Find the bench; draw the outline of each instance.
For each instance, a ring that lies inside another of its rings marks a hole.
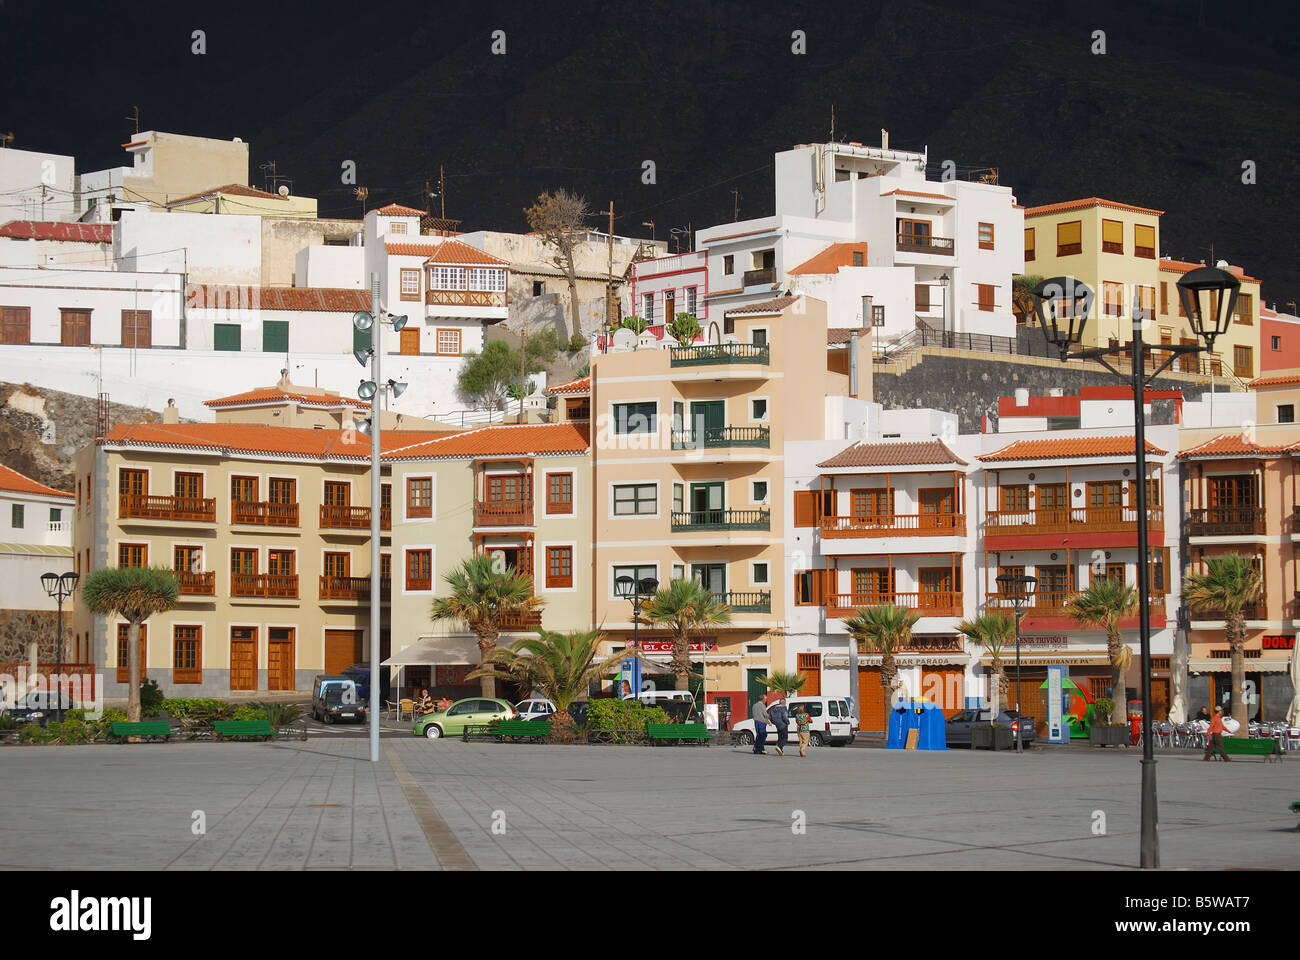
[[[462,742],[468,742],[473,738],[491,739],[497,742],[504,742],[508,739],[513,741],[544,742],[550,733],[553,723],[549,721],[504,720],[488,724],[468,725],[462,731]]]
[[[1224,752],[1228,755],[1255,756],[1263,756],[1267,762],[1276,759],[1279,763],[1283,758],[1280,746],[1274,739],[1256,739],[1223,737]]]
[[[164,741],[169,740],[171,733],[170,723],[163,721],[115,722],[110,723],[111,735],[121,743],[128,742],[129,737],[140,737],[142,741],[157,741],[159,737]]]
[[[708,745],[712,737],[704,723],[660,724],[650,723],[646,728],[651,746],[661,743],[692,743]]]
[[[263,739],[272,739],[275,735],[275,731],[267,720],[239,721],[219,721],[212,723],[216,739],[252,737]]]

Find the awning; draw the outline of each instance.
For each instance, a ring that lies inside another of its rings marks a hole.
[[[1289,659],[1246,659],[1245,664],[1245,673],[1277,672],[1282,673],[1288,672],[1290,666]],[[1209,659],[1189,659],[1189,673],[1214,673],[1231,671],[1231,658],[1211,658]]]
[[[1103,651],[1085,651],[1071,651],[1051,652],[1037,651],[1028,653],[1022,652],[1020,660],[1021,665],[1034,667],[1054,665],[1079,666],[1110,666],[1109,655]],[[1014,670],[1016,661],[1013,653],[1010,657],[1005,655],[1001,659],[1002,666],[1008,673]],[[989,667],[992,663],[992,657],[984,656],[978,661],[982,666]]]
[[[897,667],[958,665],[963,666],[968,663],[970,659],[968,655],[962,652],[935,652],[922,654],[896,654],[894,659]],[[881,665],[882,657],[878,654],[859,654],[858,661],[860,667],[865,666],[872,667]],[[848,660],[847,655],[845,659],[846,667]]]
[[[423,665],[476,665],[481,662],[480,653],[476,640],[471,637],[444,636],[423,638],[403,648],[382,662],[383,665],[396,666]]]
[[[72,558],[74,554],[72,546],[13,543],[0,543],[0,553],[50,557],[63,557]]]

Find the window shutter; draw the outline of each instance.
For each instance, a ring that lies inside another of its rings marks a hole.
[[[283,353],[288,352],[289,333],[289,326],[288,321],[278,321],[268,320],[263,322],[263,342],[262,346],[263,352],[274,353]]]
[[[818,493],[814,491],[795,491],[794,496],[794,527],[813,527],[817,525],[817,501]]]

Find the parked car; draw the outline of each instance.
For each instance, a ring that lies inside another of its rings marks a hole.
[[[416,720],[413,726],[413,734],[431,739],[439,739],[445,736],[459,736],[467,725],[487,724],[494,720],[517,719],[514,707],[506,701],[486,698],[468,698],[454,703],[446,710],[423,715]]]
[[[787,698],[786,703],[791,715],[788,727],[789,741],[797,743],[797,723],[794,715],[796,706],[805,706],[811,717],[809,744],[814,746],[829,745],[841,746],[853,742],[856,736],[848,702],[843,698],[808,696]],[[755,726],[752,719],[746,719],[732,724],[732,733],[738,744],[753,745],[755,737]],[[768,724],[766,743],[776,743],[777,733],[774,725]]]
[[[56,703],[54,691],[33,690],[16,699],[15,705],[4,711],[18,722],[32,722],[44,724],[56,716]],[[72,709],[73,703],[69,691],[62,691],[62,706],[65,711]]]
[[[971,746],[974,727],[978,724],[987,724],[993,722],[992,709],[968,709],[960,711],[949,718],[946,724],[946,739],[949,746]],[[1003,709],[998,714],[996,723],[1012,728],[1013,741],[1018,728],[1022,744],[1026,746],[1032,745],[1035,739],[1035,725],[1034,718],[1011,709]]]
[[[353,678],[345,675],[318,675],[314,678],[311,711],[313,718],[321,722],[332,723],[341,720],[362,722],[368,717],[368,703],[362,698]]]
[[[342,671],[342,675],[353,679],[356,685],[359,698],[367,703],[371,702],[370,664],[364,662],[351,665]],[[390,667],[380,667],[380,690],[388,690],[390,681]]]
[[[518,719],[522,720],[549,719],[557,711],[554,703],[548,699],[538,698],[521,701],[514,707]]]

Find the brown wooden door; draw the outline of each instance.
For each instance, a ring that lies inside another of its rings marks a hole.
[[[959,667],[931,667],[922,670],[921,694],[939,706],[946,719],[965,708],[964,679],[964,670]]]
[[[951,517],[954,513],[954,491],[950,488],[935,488],[919,490],[919,505],[920,509],[919,526],[928,529],[952,525]]]
[[[324,670],[325,674],[338,674],[348,667],[363,660],[362,649],[362,632],[358,630],[349,630],[327,629],[325,633]]]
[[[295,690],[295,672],[296,666],[294,628],[270,628],[268,632],[268,690]]]
[[[257,667],[258,649],[256,628],[248,627],[232,627],[230,643],[230,690],[253,691],[257,690]]]
[[[885,695],[881,685],[881,672],[879,667],[860,667],[858,681],[859,711],[859,730],[884,733],[886,730],[886,708]]]
[[[419,327],[409,327],[403,329],[400,333],[400,353],[403,355],[419,355],[420,351],[421,331]]]
[[[0,307],[0,343],[7,344],[30,344],[30,307]]]
[[[91,343],[90,334],[90,325],[91,311],[80,309],[61,309],[61,345],[68,346],[87,346]]]
[[[820,686],[820,678],[821,666],[819,653],[799,653],[797,657],[798,673],[805,678],[805,683],[798,693],[799,696],[819,696],[821,691]]]
[[[1153,678],[1151,682],[1152,712],[1154,720],[1162,722],[1168,720],[1168,707],[1170,695],[1170,680]]]
[[[327,481],[324,486],[324,505],[335,507],[346,507],[350,505],[350,482]]]

